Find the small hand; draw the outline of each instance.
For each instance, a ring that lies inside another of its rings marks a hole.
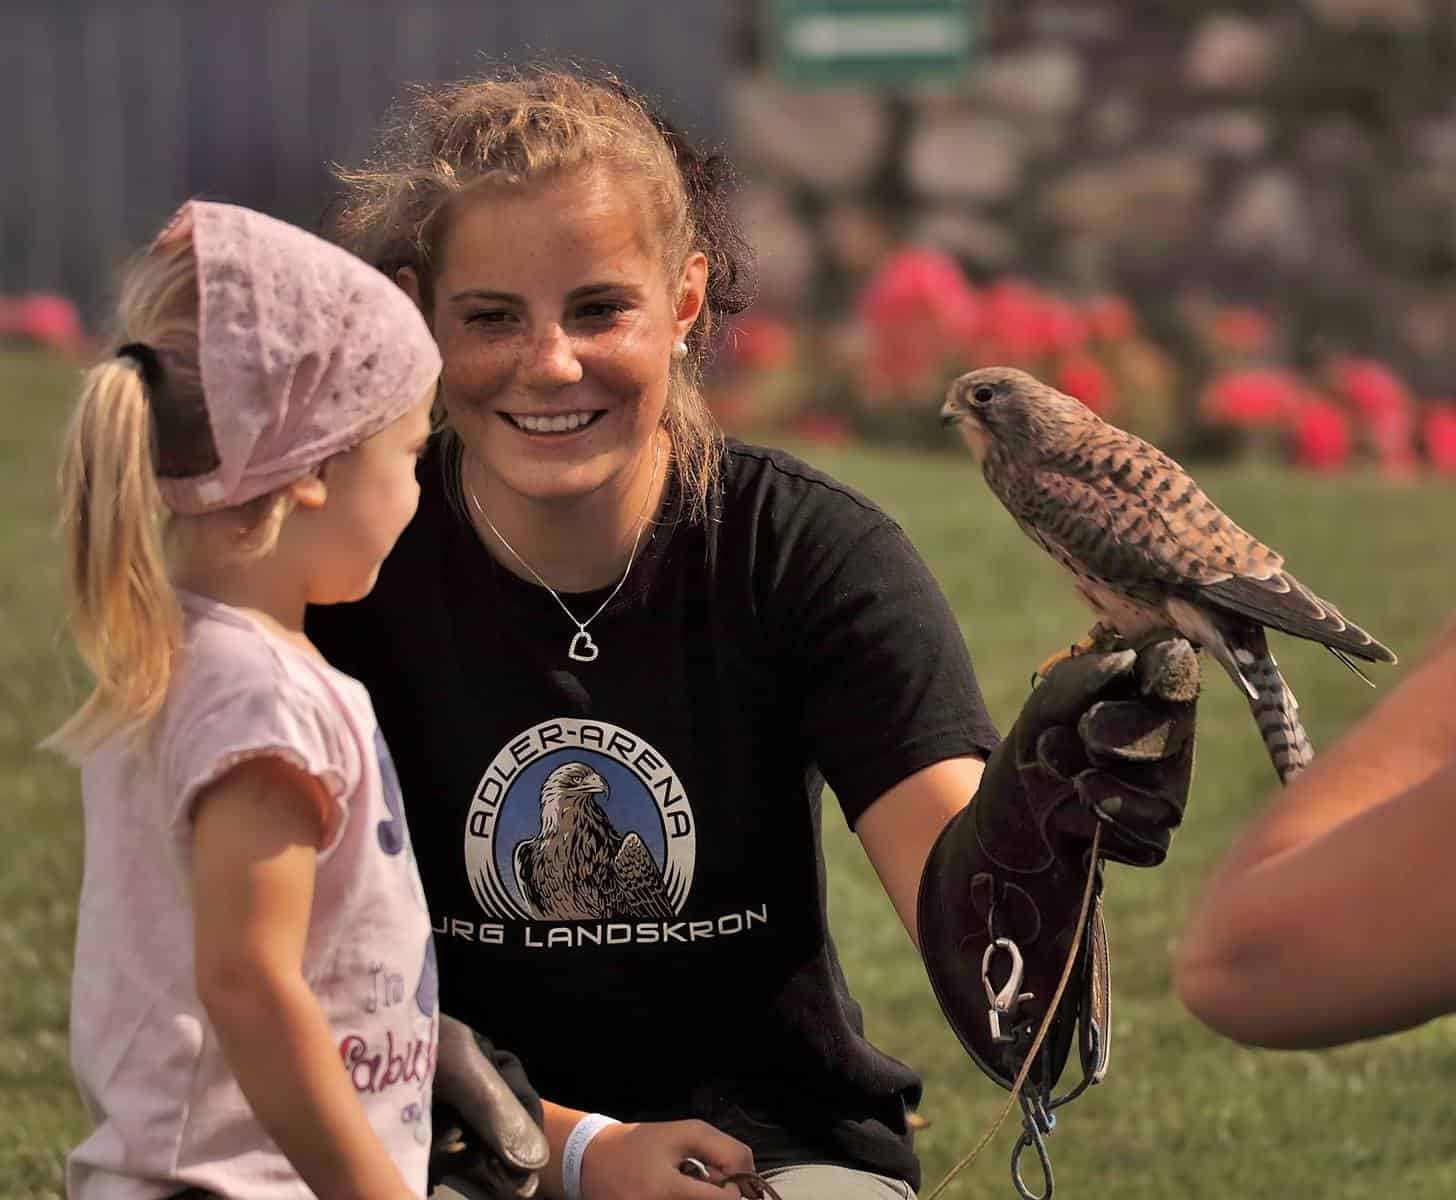
[[[581,1180],[583,1200],[727,1200],[740,1194],[732,1184],[725,1187],[687,1175],[680,1169],[685,1159],[696,1159],[708,1168],[711,1180],[754,1170],[750,1148],[700,1120],[671,1122],[609,1125],[590,1142],[583,1159]]]

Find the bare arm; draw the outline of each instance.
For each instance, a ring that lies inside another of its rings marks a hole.
[[[200,795],[194,825],[192,882],[195,916],[195,967],[199,994],[233,1071],[258,1120],[320,1200],[398,1200],[414,1196],[370,1126],[340,1060],[332,1032],[301,971],[312,901],[317,847],[324,823],[316,784],[279,760],[261,757],[241,764]]]
[[[1214,873],[1187,927],[1175,961],[1175,982],[1183,1002],[1205,1023],[1237,1041],[1282,1048],[1319,1047],[1407,1028],[1456,1007],[1456,889],[1451,888],[1451,849],[1456,828],[1456,631],[1452,625],[1420,666],[1370,714],[1313,763],[1252,822]]]
[[[980,784],[984,765],[978,758],[962,757],[945,760],[912,774],[874,801],[859,819],[854,829],[909,935],[918,948],[919,941],[916,921],[917,897],[923,870],[931,849],[947,822],[970,802]]]

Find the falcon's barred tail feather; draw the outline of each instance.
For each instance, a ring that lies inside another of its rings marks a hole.
[[[1226,638],[1243,679],[1253,690],[1250,707],[1271,759],[1282,783],[1287,783],[1313,760],[1314,750],[1299,717],[1298,704],[1268,649],[1266,636],[1262,627],[1252,626]]]

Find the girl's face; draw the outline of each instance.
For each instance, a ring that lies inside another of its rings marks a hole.
[[[492,187],[460,201],[444,238],[433,298],[434,331],[444,360],[444,396],[449,418],[499,502],[502,488],[530,501],[552,502],[587,497],[610,484],[623,494],[646,462],[667,401],[673,346],[688,333],[702,308],[707,264],[701,252],[690,255],[679,272],[666,273],[635,185],[590,169],[516,187]]]
[[[301,538],[298,557],[309,577],[309,601],[318,605],[359,600],[372,589],[383,561],[416,511],[419,495],[415,469],[430,432],[432,392],[384,429],[348,451],[327,460],[320,474],[321,488],[304,483],[298,507],[285,526],[285,531],[296,528]]]

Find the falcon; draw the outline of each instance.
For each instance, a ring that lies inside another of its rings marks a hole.
[[[1297,703],[1267,646],[1266,627],[1322,644],[1364,679],[1354,660],[1395,663],[1396,655],[1283,569],[1283,558],[1230,520],[1173,459],[1143,440],[1100,419],[1083,404],[1015,368],[988,367],[965,374],[952,383],[940,411],[943,423],[957,429],[979,462],[988,485],[1022,529],[1068,571],[1099,621],[1089,636],[1094,643],[1115,635],[1139,644],[1172,631],[1207,649],[1245,695],[1278,775],[1285,784],[1311,761],[1314,751],[1299,719]]]
[[[584,762],[572,761],[555,768],[544,781],[540,795],[541,824],[538,836],[518,842],[512,858],[518,891],[535,919],[580,920],[611,918],[670,919],[675,915],[661,873],[646,844],[636,832],[618,835],[596,797],[607,797],[609,790],[603,777]]]

